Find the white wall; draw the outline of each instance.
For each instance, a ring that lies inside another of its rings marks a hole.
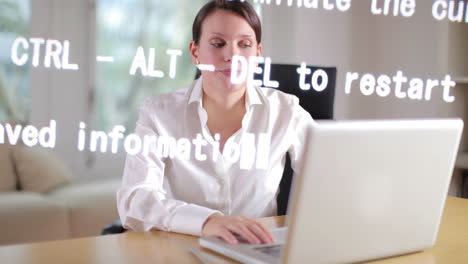
[[[340,88],[340,84],[344,84],[344,71],[350,68],[351,60],[351,35],[352,17],[349,12],[344,12],[335,11],[327,12],[301,8],[283,6],[279,7],[273,6],[264,6],[263,12],[264,18],[263,22],[264,36],[263,43],[265,56],[271,56],[273,63],[280,63],[299,64],[304,61],[307,65],[336,66],[338,70],[337,75],[337,86],[335,102],[335,115],[337,119],[343,119],[347,118],[349,99],[345,95],[342,88]]]
[[[370,0],[366,1],[353,1],[351,9],[346,12],[318,10],[290,7],[265,6],[264,13],[265,41],[264,39],[265,52],[278,62],[299,64],[302,60],[312,65],[337,66],[338,74],[336,93],[335,114],[338,119],[429,117],[446,117],[459,116],[463,109],[463,95],[458,88],[454,90],[457,100],[453,103],[447,103],[442,100],[442,89],[434,89],[432,101],[415,101],[407,99],[398,99],[392,94],[385,98],[378,97],[377,95],[365,96],[360,93],[355,81],[351,94],[344,94],[345,73],[349,71],[366,73],[394,75],[397,70],[402,70],[407,77],[433,78],[442,79],[448,71],[449,34],[449,23],[436,21],[431,14],[432,1],[418,1],[415,15],[410,18],[372,15],[370,11]]]
[[[397,70],[401,70],[409,77],[431,78],[442,79],[447,72],[448,34],[447,22],[439,22],[433,19],[431,13],[431,1],[419,1],[415,15],[411,18],[374,16],[368,15],[369,11],[364,11],[364,14],[353,14],[353,31],[358,35],[353,40],[352,61],[353,69],[360,72],[371,72],[375,74],[383,73],[394,74]],[[460,97],[453,103],[446,103],[442,98],[442,88],[434,89],[431,101],[417,101],[406,99],[398,99],[394,96],[383,98],[372,96],[366,97],[361,95],[355,96],[351,108],[350,118],[380,118],[417,117],[450,117],[459,116],[463,109],[463,102]],[[355,6],[365,10],[365,2],[354,1]]]

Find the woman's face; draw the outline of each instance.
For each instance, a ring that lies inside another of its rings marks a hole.
[[[231,64],[233,56],[236,55],[244,57],[248,60],[249,56],[261,56],[262,45],[257,43],[255,33],[253,29],[244,18],[232,12],[221,10],[216,10],[203,21],[200,39],[197,46],[193,40],[190,44],[190,49],[194,64],[198,60],[200,64],[214,65],[215,72],[206,71],[202,71],[203,79],[207,86],[218,89],[222,89],[227,92],[237,90],[245,87],[246,82],[239,84],[232,84],[230,79],[231,71]]]

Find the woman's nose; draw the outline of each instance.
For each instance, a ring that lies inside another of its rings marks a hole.
[[[224,59],[226,62],[230,62],[232,61],[232,57],[236,55],[239,55],[238,52],[237,48],[233,45],[228,45],[225,49],[224,55]]]

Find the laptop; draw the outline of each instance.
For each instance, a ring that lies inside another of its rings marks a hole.
[[[273,230],[276,240],[274,244],[253,245],[245,243],[231,245],[216,237],[200,238],[199,242],[201,246],[212,250],[244,263],[347,263],[371,260],[420,251],[432,247],[436,240],[440,221],[453,171],[463,127],[463,121],[459,119],[444,119],[442,120],[388,120],[366,121],[322,121],[309,130],[304,141],[306,148],[304,154],[305,162],[293,179],[293,188],[288,208],[287,227]]]

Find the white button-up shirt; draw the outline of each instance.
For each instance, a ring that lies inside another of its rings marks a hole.
[[[286,151],[290,153],[293,170],[300,165],[303,149],[303,137],[308,127],[312,126],[314,122],[309,114],[298,103],[298,98],[274,89],[247,86],[245,103],[246,111],[242,121],[242,127],[227,140],[221,154],[219,150],[219,135],[212,135],[207,126],[207,114],[203,107],[202,96],[202,77],[188,87],[174,92],[149,98],[142,104],[134,134],[141,138],[152,137],[157,141],[143,141],[146,145],[153,144],[140,153],[133,155],[127,154],[122,184],[117,193],[117,202],[119,214],[124,227],[137,231],[156,229],[196,235],[200,236],[203,223],[211,214],[218,212],[227,215],[240,215],[256,218],[276,215],[277,211],[276,197],[284,168]]]

